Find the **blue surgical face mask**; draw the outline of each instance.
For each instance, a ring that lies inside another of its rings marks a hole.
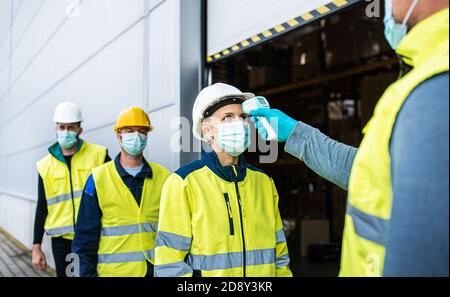
[[[141,154],[144,150],[146,146],[147,142],[147,136],[138,132],[134,132],[132,133],[125,133],[121,134],[121,136],[122,140],[121,145],[125,152],[132,156],[137,156]]]
[[[250,125],[242,121],[233,121],[235,122],[222,123],[218,125],[218,135],[216,141],[221,150],[231,156],[237,157],[247,150],[251,142],[250,137]]]
[[[392,0],[385,0],[385,16],[384,20],[385,28],[385,36],[387,40],[391,47],[395,50],[397,49],[400,43],[406,35],[408,30],[407,23],[413,12],[419,0],[414,0],[409,9],[402,23],[403,24],[397,24],[393,16]]]
[[[65,130],[63,131],[57,131],[57,140],[61,147],[65,149],[69,149],[73,147],[77,142],[77,135],[79,135],[75,132]]]

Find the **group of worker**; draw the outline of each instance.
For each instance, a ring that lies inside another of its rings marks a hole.
[[[82,117],[78,106],[71,102],[63,102],[56,107],[54,116],[58,141],[49,148],[49,154],[37,163],[39,175],[39,193],[37,218],[45,218],[45,223],[35,224],[51,236],[57,276],[67,275],[67,256],[72,252],[78,256],[79,262],[77,274],[81,276],[279,276],[291,276],[286,240],[278,208],[278,196],[272,179],[262,171],[246,163],[242,154],[248,147],[237,147],[232,134],[238,130],[243,139],[249,136],[248,116],[242,113],[242,102],[255,96],[224,84],[216,84],[200,93],[194,108],[194,136],[211,144],[212,152],[203,154],[202,159],[181,168],[171,175],[163,166],[146,160],[143,155],[149,133],[154,129],[144,109],[133,107],[125,110],[119,115],[114,129],[122,151],[112,161],[104,147],[88,143],[80,138]],[[39,245],[43,232],[38,232],[33,251],[34,267],[45,269],[46,261]]]
[[[364,139],[358,149],[336,142],[305,123],[295,120],[278,110],[261,108],[247,114],[243,112],[242,103],[255,97],[253,93],[243,93],[235,87],[220,83],[205,88],[198,95],[192,111],[193,136],[210,145],[212,151],[203,153],[201,159],[184,166],[172,173],[159,164],[147,161],[143,155],[153,125],[144,110],[133,106],[120,113],[114,128],[121,151],[112,161],[105,147],[88,143],[80,138],[83,120],[79,106],[70,102],[63,102],[56,107],[53,120],[56,124],[57,142],[49,148],[49,154],[37,163],[39,181],[33,252],[33,267],[44,270],[48,264],[40,246],[44,232],[51,237],[57,275],[66,276],[67,254],[75,253],[79,259],[78,276],[235,276],[292,276],[286,240],[278,207],[278,195],[273,179],[261,170],[247,163],[242,155],[250,145],[250,126],[252,121],[262,138],[267,139],[269,135],[259,119],[265,118],[274,123],[277,142],[286,142],[285,151],[298,158],[319,175],[348,191],[348,198],[343,239],[340,276],[378,276],[431,275],[448,276],[449,146],[449,76],[449,27],[448,0],[386,0],[386,38],[409,68],[385,93],[378,103],[372,118],[364,130]]]

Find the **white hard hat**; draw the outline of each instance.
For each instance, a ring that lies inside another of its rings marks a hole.
[[[54,112],[53,121],[59,123],[75,123],[82,122],[83,120],[81,111],[77,104],[67,101],[57,105]]]
[[[201,140],[205,140],[202,136],[201,125],[202,121],[206,118],[204,114],[207,109],[227,99],[231,99],[235,98],[238,99],[247,100],[255,97],[255,95],[251,93],[244,93],[240,91],[240,90],[233,86],[222,83],[217,83],[213,85],[205,88],[204,88],[198,95],[195,101],[192,114],[193,118],[193,134],[197,139]]]

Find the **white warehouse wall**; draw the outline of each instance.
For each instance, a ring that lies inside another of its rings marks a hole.
[[[28,247],[32,245],[34,214],[36,205],[37,177],[35,163],[47,153],[47,147],[55,141],[54,124],[51,120],[54,107],[61,101],[68,99],[78,103],[82,109],[84,118],[84,140],[108,147],[110,156],[114,157],[120,151],[112,128],[119,112],[128,106],[142,106],[148,111],[155,128],[149,139],[149,145],[145,154],[148,159],[161,164],[173,171],[180,166],[180,154],[169,149],[171,119],[179,115],[180,107],[180,0],[82,0],[78,10],[72,15],[67,13],[68,6],[77,1],[71,0],[0,0],[0,197],[0,226]],[[48,258],[52,259],[47,238],[44,243]]]

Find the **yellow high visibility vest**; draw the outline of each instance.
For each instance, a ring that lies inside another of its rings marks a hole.
[[[125,185],[116,168],[114,160],[92,170],[100,208],[102,212],[101,223],[102,227],[98,253],[97,275],[101,277],[112,277],[116,276],[131,277],[142,277],[146,275],[147,269],[146,261],[154,262],[154,252],[156,233],[158,227],[159,207],[162,187],[170,172],[161,165],[149,162],[152,172],[152,178],[146,178],[143,185],[140,207],[137,203],[129,188]]]
[[[245,162],[245,158],[241,155],[239,165],[222,167],[215,153],[204,153],[201,159],[182,167],[168,178],[163,189],[156,249],[155,277],[195,276],[210,277],[288,277],[292,276],[289,266],[290,261],[285,234],[278,206],[279,197],[273,180],[265,173]]]
[[[365,135],[354,161],[349,183],[349,195],[343,240],[340,276],[382,276],[385,256],[385,246],[387,238],[393,196],[391,178],[391,163],[389,149],[390,140],[397,115],[408,96],[416,87],[429,78],[449,71],[449,13],[447,8],[427,18],[413,28],[401,43],[397,52],[413,69],[408,74],[388,88],[376,107],[373,117],[363,131]]]
[[[98,145],[88,144],[84,140],[79,150],[71,159],[71,169],[70,174],[67,165],[50,154],[37,162],[37,169],[43,181],[45,191],[48,213],[44,227],[47,235],[51,237],[61,237],[72,240],[74,236],[74,226],[77,217],[81,195],[85,184],[93,168],[104,163],[106,155],[106,148]]]

